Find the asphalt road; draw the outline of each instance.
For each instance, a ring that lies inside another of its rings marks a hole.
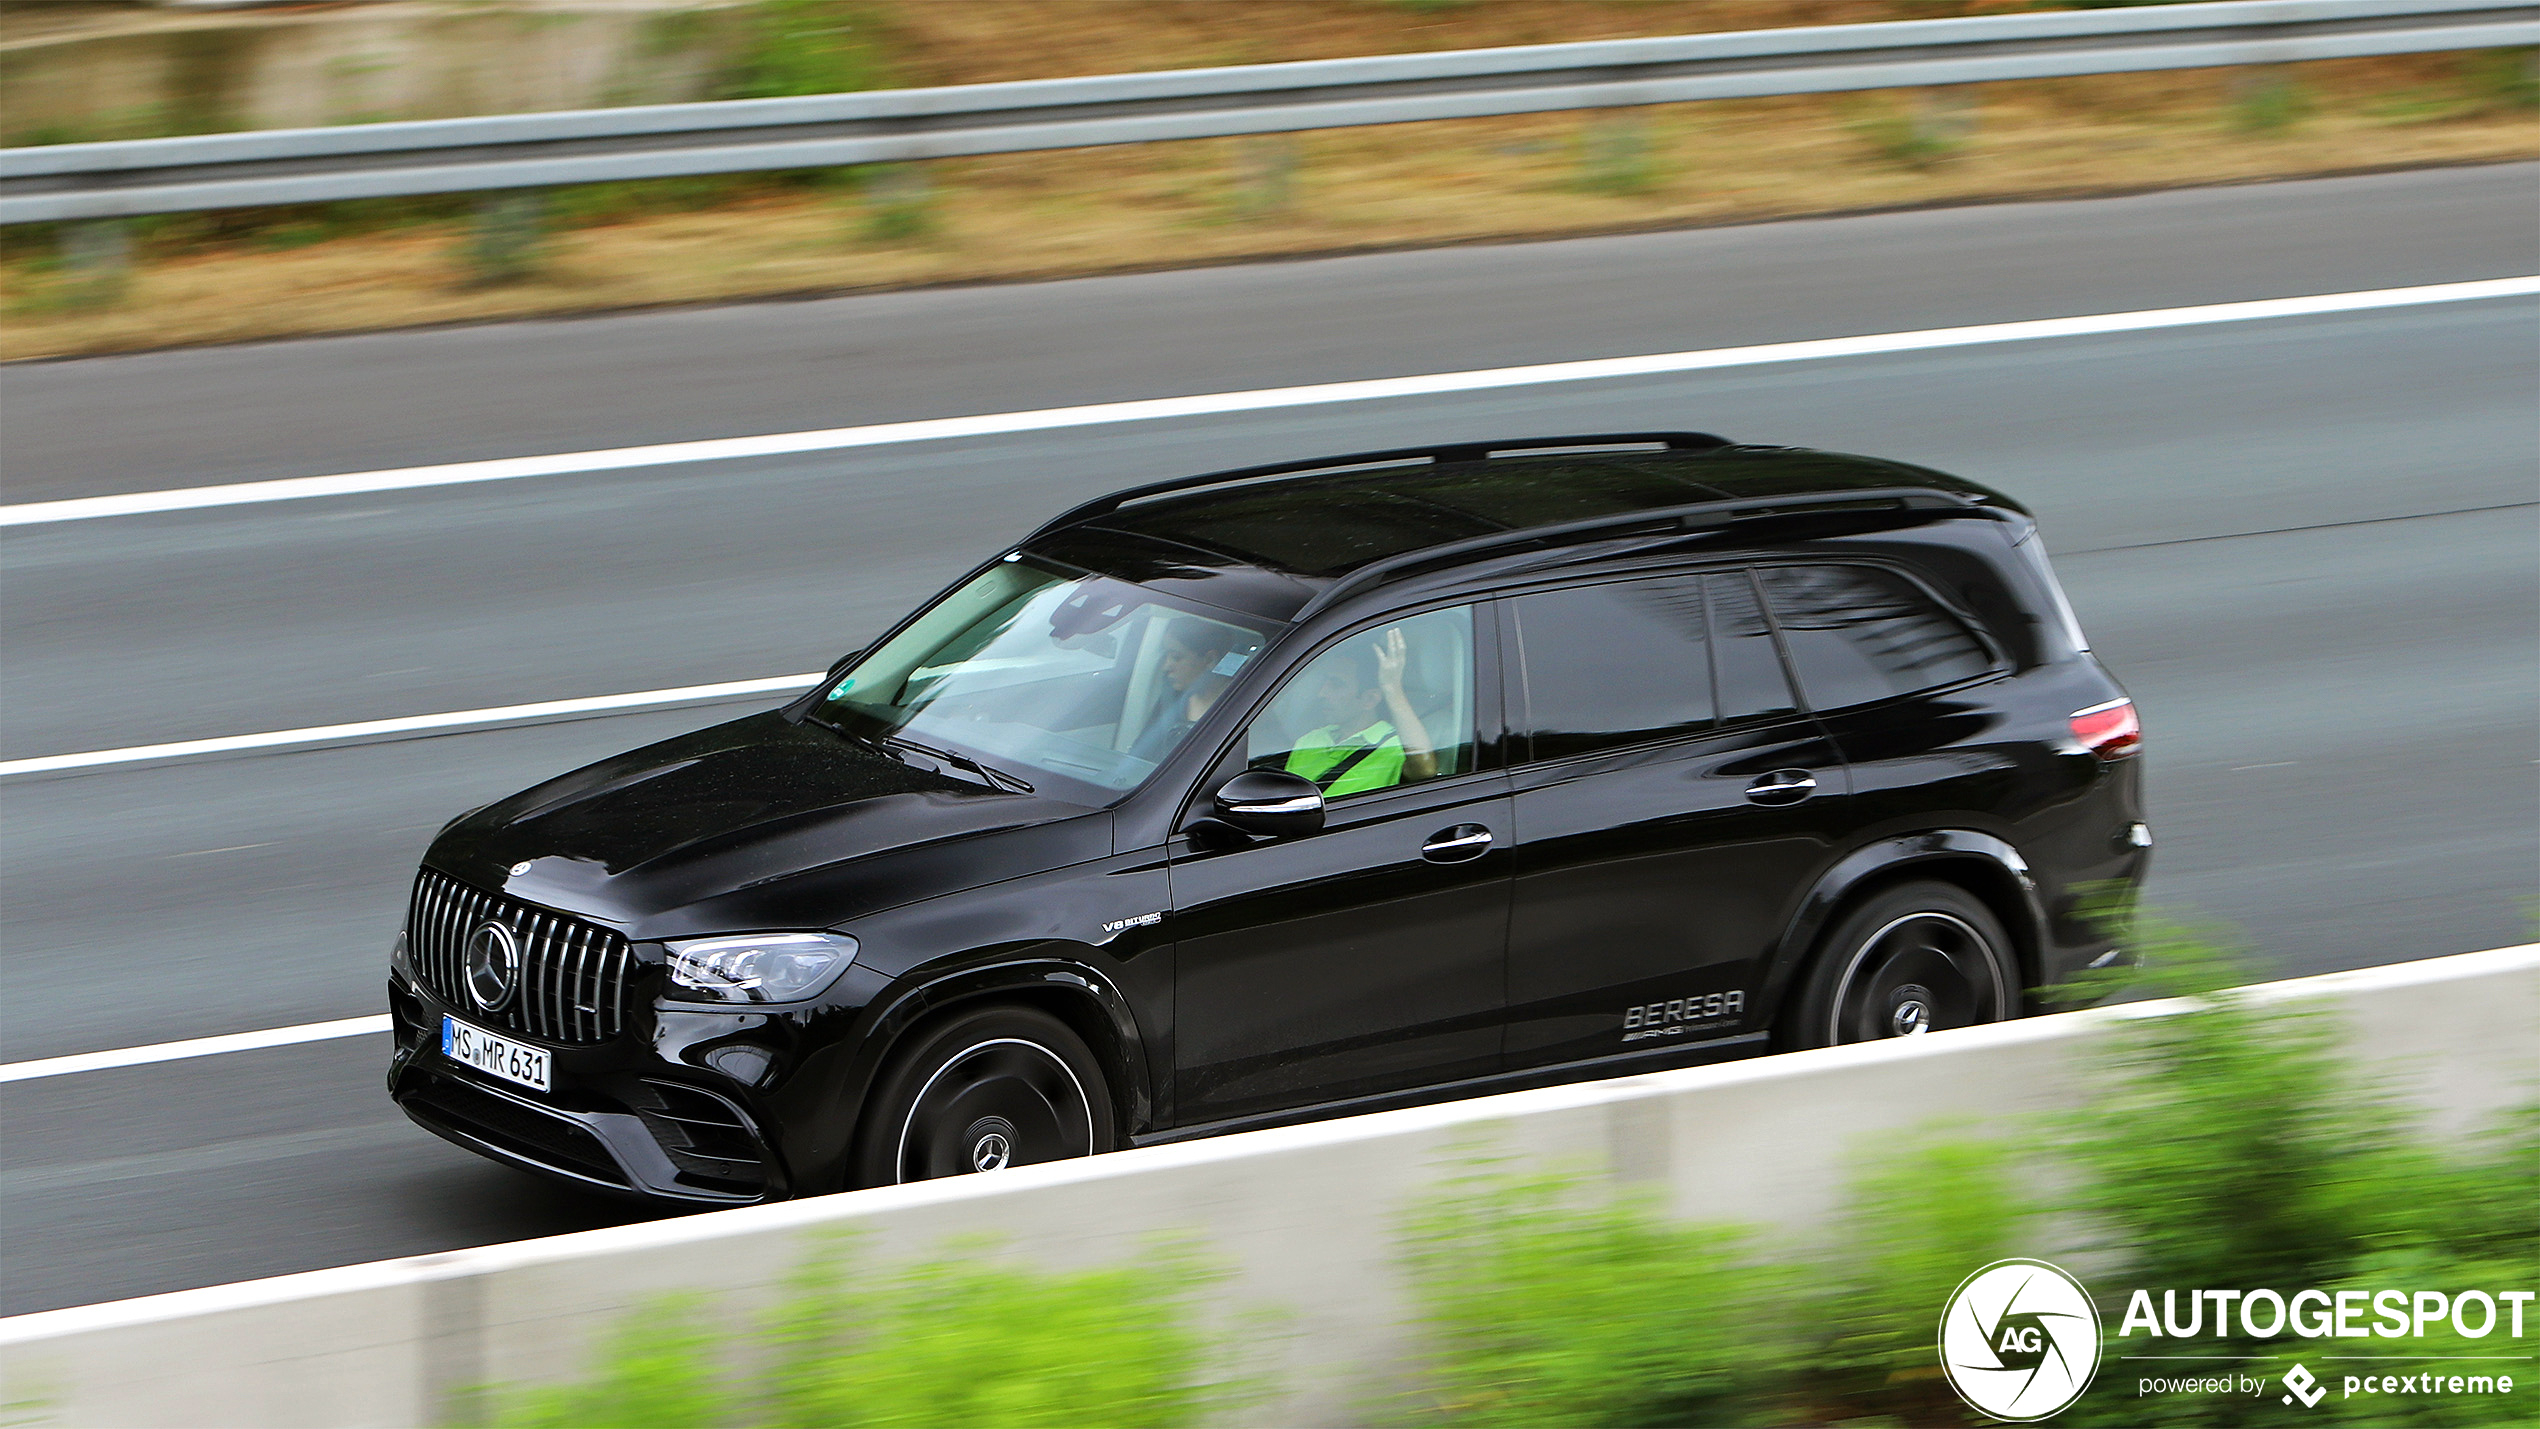
[[[2526,940],[2540,848],[2540,302],[2520,299],[1437,397],[23,528],[0,539],[0,758],[807,671],[1065,503],[1130,481],[1258,459],[1461,436],[1670,427],[1905,457],[1994,483],[2035,503],[2085,626],[2147,714],[2157,900],[2237,922],[2284,973],[2365,965]],[[2540,166],[2510,166],[2349,180],[359,338],[16,367],[0,375],[8,501],[1290,383],[2540,272]],[[689,711],[0,783],[0,1061],[371,1013],[414,856],[443,818],[567,766],[732,712]],[[381,1094],[382,1037],[0,1086],[0,1311],[28,1310],[583,1227],[639,1214],[486,1165],[404,1126]]]

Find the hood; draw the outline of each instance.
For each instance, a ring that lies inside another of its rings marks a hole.
[[[628,927],[657,913],[833,865],[953,839],[1024,827],[1085,811],[1044,797],[999,790],[914,767],[823,728],[766,712],[636,750],[543,783],[463,817],[437,837],[425,862],[473,885]]]

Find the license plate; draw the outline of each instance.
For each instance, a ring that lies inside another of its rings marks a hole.
[[[551,1056],[548,1052],[496,1035],[445,1015],[442,1025],[441,1048],[443,1056],[472,1068],[541,1091],[551,1090]]]

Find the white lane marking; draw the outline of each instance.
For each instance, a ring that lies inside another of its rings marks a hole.
[[[1339,403],[2057,338],[2100,335],[2540,294],[2540,274],[2464,282],[1477,370],[879,424],[853,427],[251,482],[0,506],[0,527],[696,462],[724,460]]]
[[[391,1018],[383,1014],[257,1031],[191,1039],[137,1047],[0,1064],[0,1083],[14,1082],[389,1032]]]
[[[0,777],[231,752],[354,741],[392,735],[536,721],[549,718],[667,706],[802,689],[825,677],[823,671],[802,674],[442,713],[0,761]]]

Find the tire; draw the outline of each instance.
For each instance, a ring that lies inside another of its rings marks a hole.
[[[1115,1147],[1115,1120],[1110,1094],[1099,1063],[1078,1036],[1056,1017],[1024,1007],[993,1007],[957,1016],[921,1033],[899,1053],[868,1104],[853,1164],[855,1186],[889,1185],[1083,1156]]]
[[[1822,1047],[2002,1021],[2019,1015],[2021,990],[2011,943],[1995,915],[1978,898],[1954,884],[1919,880],[1883,890],[1846,913],[1824,939],[1805,986],[1783,1026],[1782,1042],[1789,1049]]]

